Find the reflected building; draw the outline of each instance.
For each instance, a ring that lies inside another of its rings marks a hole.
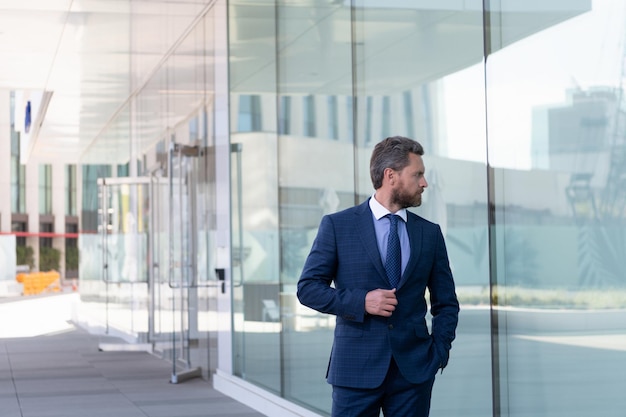
[[[575,211],[580,215],[596,218],[620,216],[624,211],[624,192],[622,191],[626,174],[624,163],[626,155],[626,115],[622,87],[593,87],[585,91],[578,89],[568,91],[568,102],[560,106],[551,106],[533,110],[533,166],[537,169],[543,169],[570,174],[570,185],[568,195]],[[591,209],[583,209],[584,205]]]
[[[596,87],[585,91],[574,89],[567,92],[567,102],[562,105],[548,106],[544,108],[535,109],[533,113],[533,168],[575,173],[596,173],[598,183],[606,182],[611,152],[625,142],[623,128],[626,124],[622,90],[611,87],[602,88]],[[607,172],[598,172],[599,165],[607,168]]]

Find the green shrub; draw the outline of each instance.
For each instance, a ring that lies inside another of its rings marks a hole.
[[[65,254],[65,262],[66,270],[71,271],[78,270],[79,264],[79,251],[77,247],[67,247]]]
[[[59,271],[60,263],[60,251],[54,248],[48,247],[40,247],[40,251],[39,258],[40,256],[39,269],[41,271],[50,271],[52,270]]]
[[[31,270],[34,268],[34,252],[32,247],[28,246],[16,246],[16,265],[28,265]]]

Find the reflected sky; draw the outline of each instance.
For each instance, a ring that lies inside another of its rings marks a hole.
[[[626,2],[612,0],[597,0],[593,2],[592,10],[524,38],[494,53],[488,58],[486,72],[489,115],[489,159],[492,166],[516,169],[530,169],[532,164],[531,157],[531,144],[533,133],[533,110],[537,108],[562,105],[568,102],[568,91],[575,89],[588,90],[595,87],[621,87],[626,75],[623,68],[626,57],[626,27],[623,23],[626,18]],[[447,154],[449,158],[485,162],[485,149],[472,146],[475,142],[467,139],[468,126],[473,126],[472,132],[484,131],[485,110],[477,104],[484,100],[484,81],[483,64],[481,63],[445,77],[442,81],[445,107],[448,120],[454,122],[447,125]]]

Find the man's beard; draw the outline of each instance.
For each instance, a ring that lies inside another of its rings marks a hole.
[[[422,202],[421,195],[420,193],[412,194],[404,192],[401,190],[393,190],[391,197],[391,203],[398,205],[403,208],[416,207],[420,206]]]

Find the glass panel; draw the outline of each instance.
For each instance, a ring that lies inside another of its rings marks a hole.
[[[623,359],[626,329],[626,284],[623,257],[626,252],[626,121],[623,92],[625,76],[626,6],[622,0],[529,2],[518,0],[498,3],[489,13],[491,54],[487,61],[489,160],[492,170],[491,206],[495,208],[492,241],[496,355],[495,384],[498,415],[513,416],[622,416],[626,405],[626,363]]]
[[[262,130],[262,126],[261,122],[262,118],[262,109],[260,97],[259,95],[252,95],[247,94],[239,96],[238,130],[240,132],[253,132]]]
[[[154,253],[160,252],[158,274],[154,278],[158,285],[158,298],[155,294],[155,338],[162,341],[167,340],[168,333],[173,332],[172,345],[164,347],[183,368],[176,371],[176,379],[180,372],[202,366],[204,378],[209,378],[214,367],[209,365],[209,319],[215,319],[216,315],[209,315],[209,302],[214,300],[218,286],[215,282],[214,265],[215,247],[210,238],[208,229],[216,212],[208,203],[215,200],[213,195],[207,194],[214,189],[207,181],[207,168],[214,169],[214,160],[205,160],[210,154],[206,151],[201,152],[200,148],[177,145],[172,154],[170,181],[154,181],[153,197],[161,201],[166,200],[164,209],[157,209],[161,217],[153,222],[159,227],[160,241],[155,241]],[[162,185],[167,185],[167,190],[163,189]],[[213,272],[209,276],[208,267]]]
[[[331,388],[324,379],[331,347],[335,321],[333,317],[320,314],[300,304],[296,297],[296,285],[322,216],[351,206],[355,200],[354,153],[352,123],[352,89],[350,8],[321,2],[297,5],[293,2],[280,1],[278,9],[278,90],[282,98],[293,97],[294,108],[290,114],[292,130],[280,135],[278,148],[280,200],[281,284],[281,304],[283,311],[282,357],[284,397],[325,415],[331,411]]]
[[[291,125],[292,121],[291,110],[291,96],[281,96],[279,106],[279,127],[279,134],[287,135],[291,134]]]
[[[98,231],[99,214],[98,213],[100,201],[99,189],[97,185],[98,178],[105,178],[110,177],[111,171],[111,167],[107,165],[82,165],[82,183],[81,226],[82,233],[94,233]],[[81,271],[81,279],[92,279],[91,274],[83,275]],[[93,239],[86,239],[87,242]]]
[[[312,95],[308,95],[303,98],[303,135],[310,137],[316,137],[316,125],[317,121],[316,114],[316,105],[314,97]]]
[[[234,330],[233,353],[235,374],[277,393],[281,393],[281,301],[279,295],[280,265],[278,160],[276,86],[275,4],[273,0],[253,2],[229,1],[230,83],[232,157],[231,161],[232,205],[232,254]]]
[[[327,127],[328,125],[327,134],[327,138],[337,140],[338,138],[338,113],[337,96],[333,95],[327,97],[327,103],[326,101],[327,109]]]
[[[114,165],[124,165],[129,162],[131,147],[129,143],[130,131],[131,112],[129,104],[127,102],[120,111],[116,113],[110,124],[107,125],[107,129],[101,133],[97,140],[91,143],[81,160],[85,164],[99,164],[105,161]],[[113,172],[117,173],[117,169]],[[123,170],[120,174],[124,174]]]
[[[129,127],[130,110],[126,107],[121,109],[121,104],[125,103],[136,87],[131,81],[130,71],[135,72],[135,68],[130,62],[130,56],[153,56],[152,51],[144,49],[139,55],[131,43],[131,31],[139,19],[134,19],[130,9],[136,2],[125,0],[116,3],[113,7],[92,8],[76,4],[72,4],[71,15],[76,23],[69,26],[64,31],[58,54],[66,62],[78,62],[82,64],[73,66],[73,72],[69,73],[60,66],[54,66],[50,78],[51,83],[69,84],[80,90],[80,94],[60,95],[61,91],[55,93],[46,118],[54,117],[54,121],[62,125],[75,126],[80,125],[80,131],[72,132],[72,137],[89,138],[85,143],[87,147],[81,142],[80,160],[81,164],[124,164],[128,162],[130,143],[129,138],[134,136]],[[95,101],[98,107],[87,107],[85,103]],[[51,115],[51,109],[57,110]]]
[[[136,341],[153,343],[154,350],[172,360],[173,372],[183,372],[196,365],[201,366],[204,378],[209,378],[215,368],[209,350],[218,344],[209,341],[209,329],[217,329],[216,299],[219,288],[215,280],[215,157],[207,108],[214,89],[212,85],[212,39],[214,18],[212,10],[205,10],[207,2],[129,2],[132,21],[115,41],[122,43],[115,50],[143,51],[143,54],[121,55],[132,64],[121,65],[126,74],[117,85],[127,93],[134,92],[121,108],[114,99],[115,113],[103,113],[111,120],[83,155],[83,200],[81,217],[84,231],[95,231],[99,226],[104,235],[81,234],[79,243],[84,255],[80,257],[81,293],[84,309],[92,309],[109,330]],[[178,139],[185,144],[191,144],[189,152],[168,168],[170,144]],[[109,186],[100,189],[97,196],[96,178],[107,178]],[[157,29],[165,36],[155,39],[144,35]],[[110,166],[86,165],[107,160]],[[103,270],[107,271],[106,283],[102,281]],[[170,202],[170,183],[173,191],[174,197]],[[125,261],[133,255],[136,259],[131,262]]]
[[[432,397],[431,414],[439,416],[483,416],[491,414],[491,364],[490,355],[489,285],[485,111],[483,52],[483,27],[482,2],[477,0],[445,4],[405,1],[404,2],[368,1],[354,1],[355,65],[357,164],[356,170],[359,201],[363,201],[373,193],[369,172],[369,159],[374,145],[387,136],[399,135],[414,138],[424,146],[425,176],[429,184],[424,193],[422,206],[410,209],[417,214],[440,225],[444,236],[461,306],[461,318],[448,366],[443,373],[437,375]]]
[[[100,185],[101,202],[99,227],[101,240],[99,248],[102,252],[101,279],[83,287],[81,281],[81,294],[84,306],[93,310],[108,327],[145,343],[148,330],[148,318],[147,314],[148,296],[147,276],[148,264],[147,248],[149,227],[148,217],[144,215],[144,209],[148,206],[149,190],[146,184],[125,183],[127,184]]]

